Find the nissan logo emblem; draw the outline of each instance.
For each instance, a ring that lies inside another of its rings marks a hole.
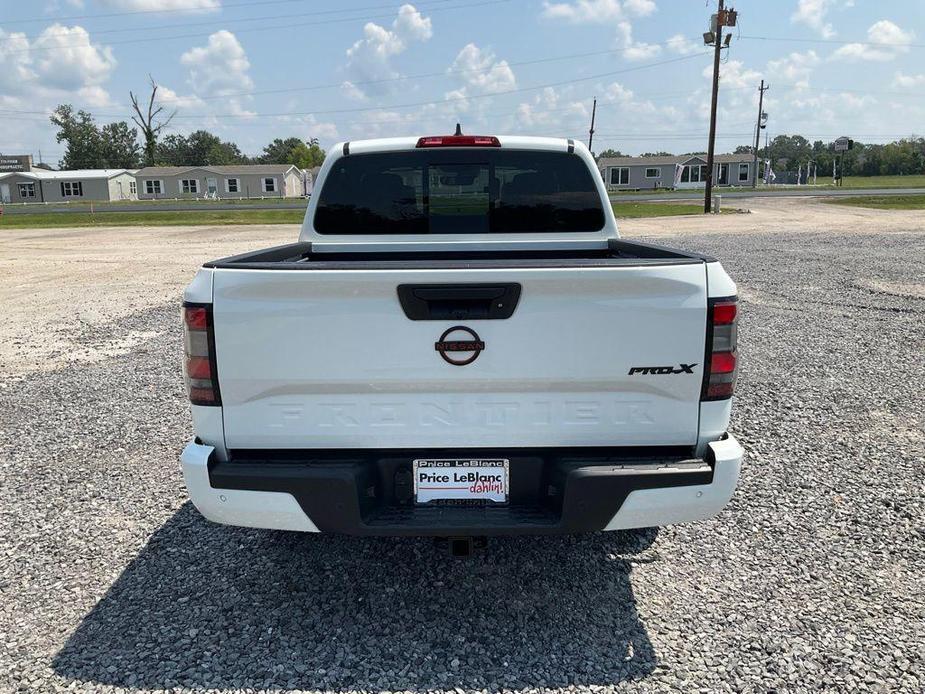
[[[464,326],[455,326],[446,330],[435,344],[435,349],[446,362],[453,365],[462,366],[470,364],[477,359],[479,355],[485,348],[485,344],[474,330]],[[450,354],[460,353],[468,355],[463,358],[455,358]],[[459,333],[463,333],[472,339],[460,339],[464,336]]]

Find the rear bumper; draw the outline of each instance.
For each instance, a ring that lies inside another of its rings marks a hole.
[[[663,525],[705,519],[718,513],[733,496],[744,450],[732,436],[709,444],[706,458],[698,459],[674,455],[641,455],[621,449],[585,451],[530,450],[492,451],[492,456],[511,458],[511,503],[503,506],[414,506],[400,482],[402,471],[411,463],[409,452],[356,451],[344,452],[307,451],[248,453],[223,462],[215,459],[213,447],[191,442],[181,454],[181,465],[192,502],[207,519],[224,524],[287,530],[335,532],[359,535],[431,535],[436,536],[576,533]],[[414,452],[414,457],[429,457],[424,452]],[[471,451],[459,454],[463,457],[474,455]]]

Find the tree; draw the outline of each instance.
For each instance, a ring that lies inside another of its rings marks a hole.
[[[66,142],[66,152],[60,163],[61,169],[110,168],[135,168],[138,163],[138,154],[137,131],[123,121],[111,123],[99,128],[90,113],[80,110],[75,113],[71,105],[65,104],[57,107],[50,118],[51,122],[58,127],[57,142]]]
[[[248,159],[241,152],[235,143],[222,141],[219,137],[204,130],[198,130],[187,136],[172,134],[167,136],[157,145],[156,156],[156,161],[161,164],[177,166],[204,166],[227,165],[247,163]]]
[[[102,148],[102,136],[93,119],[91,114],[82,110],[75,112],[70,104],[58,105],[50,118],[51,122],[59,128],[56,138],[57,143],[66,142],[65,156],[60,161],[60,168],[65,169],[96,168],[104,168]]]
[[[613,158],[627,156],[618,150],[610,149],[606,149],[599,154],[596,158]]]
[[[311,138],[307,142],[293,136],[285,139],[276,138],[264,148],[263,154],[259,158],[259,162],[267,164],[288,164],[296,166],[302,169],[310,169],[322,164],[325,157],[325,151],[320,147],[317,138]]]
[[[185,137],[178,134],[171,134],[164,137],[156,146],[156,150],[155,161],[157,165],[178,166],[186,165],[188,157],[188,145]]]
[[[674,155],[669,152],[661,151],[656,152],[647,152],[640,155],[643,157],[670,157]]]
[[[159,119],[164,110],[163,106],[156,103],[158,85],[149,74],[151,93],[146,109],[142,108],[136,95],[130,91],[130,98],[136,115],[131,118],[141,130],[144,138],[144,164],[149,167],[155,163],[157,152],[157,137],[170,123],[176,114],[176,110],[163,120]]]
[[[799,167],[812,160],[813,156],[813,148],[807,139],[799,135],[778,135],[770,142],[766,156],[772,160],[772,168],[776,171],[797,171]]]
[[[754,147],[750,145],[740,145],[735,148],[733,154],[752,154],[754,150]]]
[[[102,148],[102,154],[107,168],[119,168],[132,169],[138,167],[140,149],[137,140],[137,130],[131,127],[124,121],[107,124],[101,130]]]

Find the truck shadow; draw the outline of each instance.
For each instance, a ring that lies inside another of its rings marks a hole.
[[[428,539],[366,539],[237,529],[208,524],[188,502],[157,532],[70,637],[52,664],[60,676],[93,683],[160,689],[169,687],[351,690],[520,689],[613,683],[646,677],[656,666],[656,656],[635,608],[628,557],[645,551],[655,538],[655,530],[639,534],[610,533],[579,537],[491,539],[486,551],[466,561],[439,554]]]

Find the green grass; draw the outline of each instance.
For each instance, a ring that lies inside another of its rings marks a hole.
[[[165,211],[91,214],[87,212],[72,212],[37,214],[6,214],[0,217],[0,229],[80,227],[222,225],[245,224],[301,224],[305,212],[296,208],[291,210]]]
[[[91,227],[134,226],[176,226],[258,224],[301,224],[305,213],[301,209],[281,210],[256,210],[248,209],[217,211],[202,210],[187,211],[109,212],[94,214],[85,211],[35,214],[5,214],[0,217],[0,229]],[[619,202],[612,205],[617,218],[637,218],[702,214],[701,203]],[[731,208],[723,212],[735,212]]]
[[[199,209],[207,210],[213,205],[231,205],[245,207],[251,206],[300,205],[304,209],[309,202],[305,199],[288,197],[284,198],[276,197],[261,199],[256,198],[244,199],[181,199],[137,200],[96,201],[59,201],[46,203],[48,207],[57,209],[62,208],[75,211],[119,210],[127,206],[149,208],[153,211],[165,206],[176,205],[195,205]],[[39,207],[43,203],[29,203],[29,207]],[[20,205],[9,205],[8,210],[16,210]]]
[[[842,188],[925,188],[925,175],[909,175],[905,176],[888,176],[848,177],[844,178],[842,184]],[[831,180],[827,179],[828,187],[831,187]]]
[[[925,210],[925,195],[890,195],[886,196],[861,196],[846,198],[838,198],[825,201],[830,204],[886,210]]]
[[[884,176],[850,177],[844,178],[841,188],[850,189],[879,188],[925,188],[925,175],[909,175],[907,176]],[[618,200],[622,194],[630,194],[637,195],[642,194],[656,196],[698,191],[703,195],[703,189],[686,189],[676,190],[669,188],[663,188],[656,190],[628,191],[610,191],[611,200]],[[785,185],[775,185],[767,186],[759,183],[757,190],[762,191],[789,192],[795,189],[805,189],[805,186]],[[714,188],[714,194],[721,195],[731,192],[750,192],[754,190],[750,186],[744,187],[738,186],[724,187]],[[834,187],[830,178],[823,176],[819,173],[817,185],[811,187],[818,189],[822,188],[829,189]]]

